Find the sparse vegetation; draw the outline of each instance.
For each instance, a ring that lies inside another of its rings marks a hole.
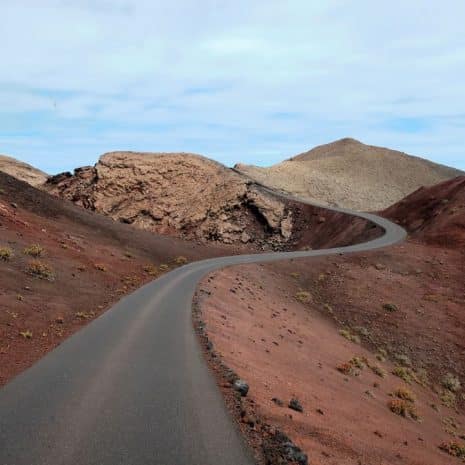
[[[81,312],[83,311],[75,313],[75,317],[82,320],[85,320],[93,318],[95,316],[95,312]]]
[[[13,256],[13,252],[11,248],[5,247],[0,247],[0,260],[5,261],[9,261]]]
[[[447,373],[442,380],[442,385],[447,389],[452,392],[456,393],[457,392],[461,389],[461,384],[459,379],[451,373]]]
[[[394,413],[405,418],[410,418],[414,420],[419,420],[419,416],[414,406],[411,402],[401,399],[393,399],[388,402],[388,408]]]
[[[410,358],[406,355],[401,353],[398,353],[394,354],[394,359],[401,365],[405,367],[411,367],[412,364]]]
[[[382,367],[377,364],[370,364],[370,369],[378,376],[382,378],[384,378],[387,376],[387,372]]]
[[[23,250],[23,254],[31,256],[37,258],[43,256],[44,250],[44,248],[38,244],[33,244],[28,247],[27,247]]]
[[[410,369],[411,368],[398,366],[393,369],[392,373],[406,382],[406,383],[411,384],[415,379],[416,378],[414,372]]]
[[[106,266],[102,264],[95,264],[94,266],[96,270],[103,272],[106,272],[107,270]]]
[[[295,279],[298,279],[300,277],[300,273],[296,272],[292,272],[291,274],[290,272],[290,276]]]
[[[443,443],[439,445],[439,449],[454,457],[464,459],[465,457],[465,445],[457,443],[456,441],[451,441],[449,442],[443,442]]]
[[[151,264],[148,264],[143,267],[144,272],[151,276],[156,276],[158,273],[156,266]]]
[[[23,338],[27,339],[31,339],[33,336],[33,335],[32,331],[28,330],[23,330],[25,331],[20,331],[19,333]]]
[[[160,264],[159,266],[159,270],[163,272],[163,271],[167,271],[169,268],[170,267],[166,264]]]
[[[41,279],[52,281],[55,279],[55,276],[52,268],[48,265],[38,260],[34,260],[28,263],[26,271],[30,274]]]
[[[348,329],[347,328],[345,329],[341,329],[339,332],[339,334],[348,340],[355,343],[359,344],[361,341],[360,342],[360,338],[358,335],[354,334]]]
[[[303,291],[298,291],[295,295],[296,300],[302,303],[306,303],[310,302],[311,298],[311,294],[309,292]]]
[[[414,403],[416,399],[414,394],[408,388],[404,387],[398,387],[392,394],[393,396],[406,401]]]
[[[178,265],[183,265],[187,263],[188,261],[186,257],[182,256],[179,256],[175,258],[174,262]]]
[[[443,390],[440,396],[440,399],[443,404],[444,405],[451,408],[455,407],[456,403],[456,396],[452,391],[448,390]]]
[[[358,357],[356,356],[351,359],[349,363],[350,363],[357,368],[362,369],[360,370],[365,369],[368,363],[368,361],[363,357]]]
[[[350,362],[344,362],[337,366],[336,369],[343,374],[349,376],[356,376],[360,373],[359,372]]]

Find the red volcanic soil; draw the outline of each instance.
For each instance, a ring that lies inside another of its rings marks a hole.
[[[388,210],[385,215],[397,220],[412,232],[410,239],[398,246],[368,253],[286,261],[265,265],[251,265],[231,268],[215,273],[200,284],[198,299],[209,340],[213,345],[213,367],[228,366],[250,385],[249,394],[237,410],[241,427],[260,452],[260,441],[276,428],[287,434],[308,455],[310,464],[370,464],[449,465],[460,461],[443,450],[460,453],[465,445],[464,385],[465,361],[465,252],[463,248],[465,211],[462,201],[465,190],[464,179],[460,178],[429,189],[422,189]],[[398,388],[407,389],[401,396],[413,395],[414,401],[398,402],[395,392]],[[290,398],[297,398],[303,407],[303,413],[288,409]],[[224,395],[231,397],[232,389],[221,379]],[[404,409],[406,417],[392,412],[390,407]],[[385,377],[375,375],[376,365],[386,373]]]
[[[421,188],[383,212],[383,216],[404,226],[412,236],[425,243],[448,247],[465,247],[465,176],[461,176],[449,181],[446,181],[429,188]]]
[[[0,258],[0,386],[26,368],[66,338],[103,312],[124,295],[169,269],[178,266],[184,256],[188,261],[226,253],[218,248],[205,248],[176,239],[156,236],[86,211],[68,202],[52,197],[0,172],[0,251],[10,250],[12,254],[9,260]],[[30,273],[30,263],[38,261],[47,267],[50,274],[40,277]],[[38,258],[25,254],[24,250],[34,244],[39,245],[43,250]]]

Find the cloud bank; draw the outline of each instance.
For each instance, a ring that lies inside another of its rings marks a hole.
[[[463,33],[464,1],[425,2],[420,0],[383,2],[338,0],[325,2],[259,0],[247,1],[179,0],[175,2],[110,0],[19,0],[2,5],[0,96],[0,152],[25,160],[52,173],[95,162],[100,153],[113,150],[162,151],[185,151],[201,153],[227,164],[241,162],[269,165],[319,144],[350,135],[366,143],[386,146],[465,169],[465,37]]]

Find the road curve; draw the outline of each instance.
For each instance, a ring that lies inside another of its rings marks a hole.
[[[401,227],[375,215],[331,208],[336,211],[358,216],[377,224],[386,231],[383,236],[367,242],[346,247],[321,250],[234,256],[210,259],[192,263],[177,269],[146,285],[120,301],[111,309],[67,340],[0,390],[0,465],[252,465],[254,461],[227,411],[216,383],[205,362],[192,326],[191,307],[196,285],[204,275],[219,268],[232,265],[363,251],[389,246],[403,240],[407,235]]]

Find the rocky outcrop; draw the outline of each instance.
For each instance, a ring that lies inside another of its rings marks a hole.
[[[0,155],[0,171],[10,175],[35,187],[41,186],[46,182],[48,175],[26,163],[17,160],[11,157],[3,155]]]
[[[227,244],[237,244],[254,243],[258,246],[276,248],[285,245],[292,236],[293,220],[292,213],[284,201],[265,192],[245,178],[220,164],[198,155],[186,154],[114,152],[103,155],[95,166],[75,169],[74,174],[64,173],[50,178],[45,186],[46,190],[58,196],[68,199],[81,206],[108,215],[114,219],[154,232],[203,241],[216,241]]]

